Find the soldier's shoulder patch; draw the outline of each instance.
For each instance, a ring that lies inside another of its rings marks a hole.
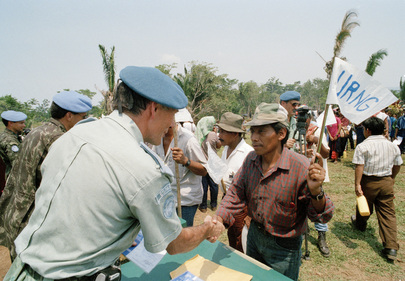
[[[13,145],[12,144],[11,149],[13,152],[18,152],[19,151],[19,147],[17,145]]]

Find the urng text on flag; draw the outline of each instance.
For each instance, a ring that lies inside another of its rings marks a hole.
[[[348,119],[355,124],[359,124],[366,119],[398,100],[388,89],[384,87],[377,81],[365,72],[346,62],[340,59],[335,57],[334,65],[329,88],[326,104],[335,104],[339,105],[341,113]]]

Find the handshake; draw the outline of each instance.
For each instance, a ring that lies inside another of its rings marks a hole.
[[[211,217],[210,215],[206,216],[204,220],[204,226],[205,224],[208,228],[207,233],[207,238],[206,238],[209,242],[214,243],[225,229],[225,228],[222,222],[222,218],[218,216]]]

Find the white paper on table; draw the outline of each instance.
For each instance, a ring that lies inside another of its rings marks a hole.
[[[143,236],[141,232],[140,233],[141,237],[137,236],[136,242],[140,241],[134,249],[129,251],[128,250],[124,252],[124,255],[131,261],[141,268],[144,272],[149,273],[160,261],[166,254],[166,250],[156,253],[151,253],[145,249]]]
[[[396,139],[392,142],[396,145],[400,145],[402,141],[403,137],[397,136],[397,139]]]

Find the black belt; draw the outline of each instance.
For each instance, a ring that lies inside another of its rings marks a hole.
[[[95,274],[91,276],[72,277],[70,277],[62,279],[54,279],[54,281],[93,281],[95,280],[98,273]],[[42,276],[33,269],[27,264],[25,264],[25,267],[28,272],[32,275],[34,279],[39,280],[45,277]]]

